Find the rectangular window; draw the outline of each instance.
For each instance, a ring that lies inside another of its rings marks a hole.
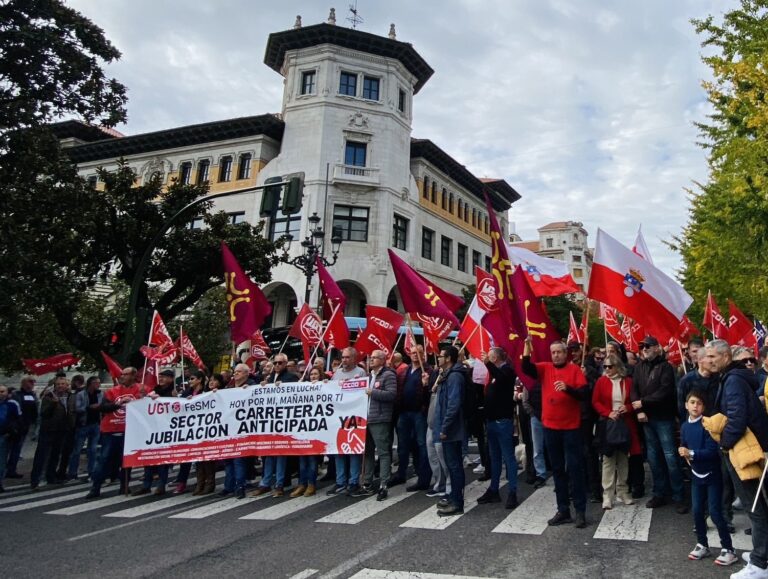
[[[363,98],[370,100],[377,101],[379,100],[379,79],[372,77],[364,76],[363,91]]]
[[[366,166],[366,157],[367,147],[366,143],[347,141],[345,149],[345,165],[364,167]]]
[[[193,230],[197,230],[202,229],[204,225],[204,221],[202,217],[194,217],[189,223],[189,229]]]
[[[485,270],[489,272],[491,271],[491,264],[492,266],[491,257],[489,256],[485,256]]]
[[[243,223],[246,221],[245,216],[245,212],[233,212],[227,214],[229,219],[229,223],[234,225],[235,224]]]
[[[232,156],[228,156],[221,158],[219,168],[219,182],[227,182],[231,180],[232,160]]]
[[[459,271],[463,272],[467,272],[467,256],[468,250],[467,246],[459,243],[457,246],[458,253],[457,254],[457,267]]]
[[[547,238],[546,241],[546,248],[553,248],[553,238]]]
[[[98,176],[96,175],[92,175],[87,177],[87,182],[89,187],[93,189],[96,189],[98,181]]]
[[[393,237],[392,246],[402,250],[407,250],[407,244],[408,220],[402,216],[394,215],[393,232]]]
[[[578,255],[573,255],[572,257],[572,261],[575,263],[581,263],[582,261],[582,256]]]
[[[291,215],[287,216],[278,208],[275,213],[273,218],[270,219],[270,225],[269,234],[270,240],[274,242],[286,235],[291,235],[294,241],[298,241],[300,238],[301,214]]]
[[[472,253],[472,261],[473,269],[474,271],[474,267],[480,267],[481,265],[481,256],[480,252],[473,250]]]
[[[403,89],[399,89],[398,94],[398,109],[401,113],[405,113],[406,101],[406,94],[404,90]]]
[[[423,196],[425,199],[429,199],[429,180],[428,176],[425,175],[423,183]]]
[[[356,96],[357,75],[353,73],[345,72],[340,72],[339,94],[343,95],[352,96]]]
[[[203,160],[198,163],[197,178],[196,183],[199,185],[209,180],[210,161],[206,160]]]
[[[448,194],[446,188],[442,188],[441,205],[442,210],[447,210],[448,200]]]
[[[237,178],[241,180],[250,178],[251,168],[251,163],[252,155],[249,153],[245,153],[240,155],[239,160],[238,170],[238,174]]]
[[[302,73],[301,92],[302,95],[315,94],[316,71],[312,71],[306,71]]]
[[[430,260],[434,260],[434,231],[427,228],[422,228],[422,257]]]
[[[450,267],[452,264],[452,240],[444,236],[441,236],[441,264]]]
[[[582,268],[574,268],[573,271],[573,277],[575,278],[579,278],[583,277],[583,272]]]
[[[179,177],[179,182],[183,185],[187,185],[191,183],[192,166],[192,162],[186,162],[181,164],[180,168]]]
[[[364,207],[357,207],[341,205],[334,206],[333,222],[332,226],[334,231],[338,228],[343,241],[352,241],[367,242],[368,232],[369,209]]]

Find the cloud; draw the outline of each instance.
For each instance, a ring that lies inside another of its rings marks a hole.
[[[503,177],[524,196],[510,211],[518,232],[526,239],[537,238],[537,228],[551,221],[581,220],[594,241],[598,225],[629,245],[641,223],[655,262],[671,274],[680,264],[679,257],[661,243],[679,233],[687,218],[686,186],[707,176],[705,152],[696,145],[697,134],[692,122],[705,119],[708,108],[699,82],[710,73],[700,61],[700,42],[688,21],[737,7],[736,0],[652,0],[611,4],[593,0],[576,3],[563,0],[532,2],[501,0],[454,0],[439,2],[359,2],[363,30],[384,36],[394,21],[399,40],[411,43],[436,72],[414,100],[414,137],[429,138],[479,176]],[[121,130],[132,134],[198,122],[279,111],[282,100],[282,78],[262,63],[268,34],[291,28],[297,14],[302,14],[304,26],[325,21],[329,11],[315,2],[286,0],[265,10],[262,3],[234,0],[203,3],[140,0],[124,3],[72,0],[68,3],[96,22],[123,53],[123,59],[109,70],[130,88],[129,121]],[[346,3],[337,5],[337,25],[348,26]]]

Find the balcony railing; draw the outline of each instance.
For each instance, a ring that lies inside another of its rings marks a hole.
[[[340,163],[334,166],[333,181],[350,184],[357,184],[365,186],[379,186],[379,176],[380,170],[376,167],[365,167],[353,165],[348,165]]]

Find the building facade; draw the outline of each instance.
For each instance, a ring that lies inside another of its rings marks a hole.
[[[285,79],[281,113],[244,117],[126,137],[115,134],[95,136],[81,127],[61,132],[82,175],[95,180],[97,167],[112,168],[123,157],[143,181],[156,174],[169,184],[172,178],[191,183],[209,182],[211,192],[237,191],[263,185],[266,179],[302,175],[304,185],[300,211],[286,216],[278,209],[261,214],[262,191],[248,191],[215,201],[217,209],[228,213],[233,222],[266,220],[265,232],[274,239],[291,235],[290,257],[299,255],[313,215],[320,217],[326,254],[330,253],[331,237],[335,232],[343,239],[337,261],[330,271],[348,297],[346,315],[361,316],[367,303],[399,308],[401,304],[386,250],[393,248],[413,267],[442,287],[456,293],[474,282],[474,265],[488,267],[490,260],[489,222],[483,194],[488,194],[502,228],[507,232],[509,206],[521,196],[502,179],[480,180],[430,140],[412,138],[413,99],[434,72],[411,45],[397,40],[392,26],[388,38],[337,26],[332,18],[328,23],[290,29],[269,35],[264,62]],[[304,301],[305,279],[303,272],[285,262],[272,270],[272,281],[263,288],[273,306],[272,326],[290,323],[296,307]],[[316,278],[310,293],[310,306],[318,303]]]

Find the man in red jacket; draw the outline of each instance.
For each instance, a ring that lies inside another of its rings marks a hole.
[[[92,482],[92,487],[86,498],[99,498],[102,484],[109,473],[113,472],[115,467],[122,464],[124,442],[126,414],[125,405],[133,401],[144,397],[147,393],[144,385],[137,382],[137,370],[133,367],[125,367],[119,379],[119,384],[108,390],[104,394],[100,409],[102,416],[100,427],[101,436],[100,440],[101,448],[98,464]],[[124,469],[120,468],[120,485],[119,494],[129,492],[128,483],[130,476],[130,469]]]
[[[587,393],[585,376],[580,367],[569,361],[566,345],[558,341],[550,345],[551,362],[531,362],[532,343],[529,336],[525,343],[522,367],[523,372],[539,380],[542,386],[542,421],[544,429],[545,444],[551,463],[557,501],[557,514],[547,522],[552,526],[571,522],[569,493],[572,497],[576,514],[575,520],[577,528],[585,528],[586,493],[580,428],[581,418],[580,400]]]

